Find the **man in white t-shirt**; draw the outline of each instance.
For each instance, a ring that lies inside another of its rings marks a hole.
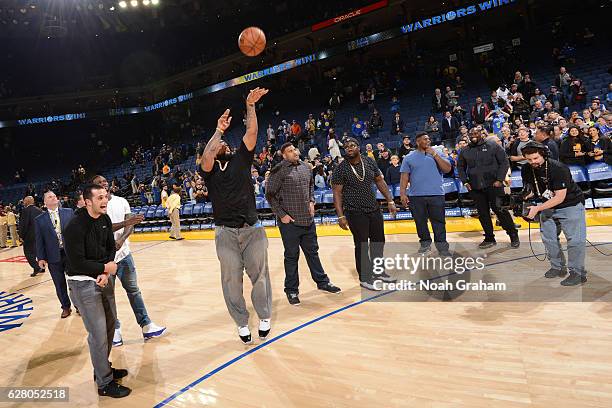
[[[136,270],[129,246],[129,236],[133,231],[133,225],[119,230],[114,233],[116,245],[116,253],[114,261],[117,265],[117,276],[126,292],[135,316],[138,323],[142,329],[144,339],[148,340],[152,338],[162,336],[166,331],[166,327],[159,326],[152,322],[148,315],[141,292],[138,286]],[[109,194],[109,200],[107,206],[107,213],[113,224],[119,223],[133,216],[128,202],[124,198]],[[120,322],[117,318],[113,342],[113,347],[121,346],[123,343],[120,328]],[[93,183],[101,185],[108,191],[109,187],[108,181],[102,175],[98,175],[93,179]],[[135,217],[142,217],[140,214]]]

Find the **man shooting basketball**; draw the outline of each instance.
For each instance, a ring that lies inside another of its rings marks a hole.
[[[216,131],[206,146],[202,155],[199,170],[207,186],[213,206],[213,214],[215,225],[215,239],[217,255],[220,262],[223,294],[228,310],[238,327],[239,336],[243,343],[248,344],[252,342],[248,321],[249,317],[243,294],[243,274],[245,270],[252,283],[251,299],[260,320],[259,327],[259,336],[263,341],[270,333],[271,301],[271,290],[269,276],[267,254],[268,243],[264,228],[259,224],[256,210],[254,189],[251,178],[251,167],[257,140],[258,126],[255,105],[269,90],[255,87],[246,98],[246,131],[238,150],[233,154],[222,136],[229,127],[232,119],[228,108],[218,120]]]

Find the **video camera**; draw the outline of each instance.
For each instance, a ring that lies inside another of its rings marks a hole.
[[[539,214],[533,219],[527,218],[529,211],[528,207],[535,206],[543,202],[533,199],[534,198],[527,199],[533,192],[531,186],[527,184],[528,185],[524,185],[523,189],[520,193],[512,194],[506,194],[496,197],[496,203],[498,208],[506,210],[511,210],[515,216],[519,216],[528,222],[539,222]]]

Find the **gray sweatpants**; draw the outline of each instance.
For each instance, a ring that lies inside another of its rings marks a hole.
[[[251,299],[254,307],[260,319],[269,319],[271,315],[271,308],[272,300],[267,255],[268,241],[263,227],[257,226],[249,226],[242,228],[232,228],[218,225],[215,230],[215,239],[217,255],[220,262],[223,294],[229,313],[238,326],[247,326],[249,317],[243,294],[243,274],[245,270],[252,283]]]
[[[80,313],[85,327],[88,333],[88,342],[90,354],[98,388],[103,388],[113,380],[113,376],[109,356],[111,351],[117,313],[114,294],[114,279],[109,279],[107,286],[103,288],[99,287],[93,280],[82,281],[68,280],[70,297]]]

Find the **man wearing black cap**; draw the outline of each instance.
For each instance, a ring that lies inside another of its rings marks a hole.
[[[486,249],[495,246],[496,242],[490,213],[491,209],[496,215],[502,227],[510,237],[512,247],[517,249],[520,245],[518,232],[509,211],[498,207],[496,198],[504,193],[503,184],[509,170],[509,161],[502,147],[494,142],[486,141],[481,131],[475,128],[470,131],[470,142],[468,146],[460,151],[457,165],[459,177],[474,200],[478,211],[479,218],[485,237],[479,248]]]
[[[548,157],[555,160],[559,160],[559,147],[555,141],[551,139],[551,136],[553,131],[552,127],[548,126],[539,126],[536,131],[535,136],[535,141],[540,143],[548,148]]]
[[[202,155],[199,171],[205,181],[213,207],[213,216],[215,224],[215,241],[217,254],[220,264],[223,295],[230,315],[237,325],[239,337],[244,344],[252,344],[251,332],[248,325],[249,317],[243,294],[243,274],[245,270],[252,283],[251,299],[260,320],[259,327],[259,339],[266,339],[271,330],[271,290],[269,277],[267,253],[268,242],[265,230],[258,221],[255,200],[254,188],[251,177],[251,168],[257,140],[258,127],[255,105],[269,90],[257,88],[251,91],[246,99],[246,131],[236,153],[231,153],[227,143],[221,138],[232,122],[228,108],[218,120],[216,131],[207,144]]]
[[[390,282],[394,281],[390,276],[383,272],[374,276],[372,269],[372,259],[383,257],[385,237],[382,213],[371,186],[375,182],[378,189],[386,199],[389,210],[394,217],[397,211],[392,197],[382,175],[375,162],[370,157],[361,157],[359,143],[355,138],[348,138],[345,144],[346,157],[333,172],[331,180],[335,209],[338,216],[339,227],[346,230],[350,229],[354,239],[356,266],[361,286],[370,290],[379,290],[374,283],[375,279]]]

